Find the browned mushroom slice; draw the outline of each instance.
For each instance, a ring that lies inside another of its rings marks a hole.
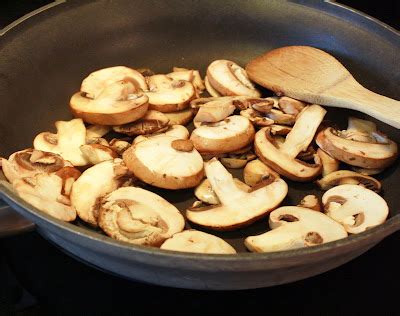
[[[101,200],[101,207],[99,215],[99,225],[104,231],[108,235],[113,238],[134,244],[153,246],[159,246],[167,239],[184,229],[185,222],[183,217],[177,208],[161,197],[154,193],[137,187],[124,187],[113,191]]]
[[[131,145],[132,144],[127,141],[121,139],[115,138],[111,140],[109,144],[112,149],[119,155],[122,155],[124,151],[126,151]]]
[[[244,168],[243,172],[244,182],[248,185],[252,187],[264,181],[272,181],[280,177],[279,174],[262,162],[257,159],[248,162]]]
[[[322,176],[324,177],[333,172],[338,170],[339,168],[339,161],[331,156],[320,148],[318,148],[317,153],[320,158],[322,165]]]
[[[194,114],[191,108],[186,108],[186,109],[179,111],[167,113],[164,113],[169,120],[169,125],[186,125],[188,124],[192,121]]]
[[[169,239],[168,239],[161,245],[161,249],[177,251],[198,253],[221,254],[235,254],[236,252],[234,248],[222,239],[213,235],[199,231],[193,230],[185,230],[185,231],[178,233],[174,235]]]
[[[240,115],[241,115],[249,119],[255,126],[259,126],[263,127],[272,125],[273,123],[274,125],[274,120],[264,116],[263,115],[262,113],[251,108],[248,109],[240,111]]]
[[[273,124],[272,126],[271,124],[271,134],[274,135],[285,136],[290,132],[292,128],[291,127],[277,124]]]
[[[297,206],[307,208],[316,211],[320,212],[322,209],[322,208],[317,196],[313,195],[308,195],[304,196]]]
[[[248,162],[257,158],[257,156],[251,151],[249,151],[249,152],[237,154],[229,154],[225,157],[222,157],[220,160],[223,165],[227,168],[235,169],[239,169],[245,167]]]
[[[284,113],[296,116],[302,111],[307,104],[301,101],[292,98],[286,97],[281,97],[278,102],[279,106],[279,107]]]
[[[275,109],[271,109],[271,111],[270,112],[265,114],[268,118],[274,121],[274,123],[279,124],[288,125],[292,125],[294,124],[296,120],[296,116],[292,114],[287,114],[280,110]]]
[[[89,144],[85,145],[81,145],[80,149],[89,163],[92,164],[96,164],[100,163],[104,161],[111,160],[118,157],[118,155],[111,147],[102,145],[103,144]]]
[[[386,169],[384,168],[372,168],[366,169],[368,168],[362,168],[354,166],[351,167],[351,168],[353,171],[358,173],[364,175],[370,176],[378,174],[384,171]]]
[[[213,97],[220,97],[223,95],[217,91],[217,90],[213,88],[208,79],[206,75],[204,81],[204,82],[207,92]]]
[[[218,122],[223,120],[232,114],[235,110],[235,106],[230,102],[224,102],[212,101],[204,104],[200,107],[193,121],[200,122]]]
[[[111,127],[110,126],[102,125],[91,125],[86,128],[86,136],[87,140],[90,139],[94,139],[103,137],[105,135],[111,131]]]
[[[136,144],[142,141],[147,140],[154,137],[170,136],[179,139],[188,139],[189,137],[189,132],[187,128],[181,125],[171,125],[165,130],[161,132],[161,131],[152,134],[146,135],[140,135],[135,138],[132,144]]]
[[[327,175],[321,179],[316,182],[322,190],[327,190],[335,186],[346,184],[351,184],[360,185],[365,187],[375,192],[379,192],[381,188],[381,183],[374,178],[369,176],[360,174],[353,171],[347,170],[338,170]]]

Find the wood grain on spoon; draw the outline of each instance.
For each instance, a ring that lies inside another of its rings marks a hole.
[[[254,59],[247,64],[246,69],[249,78],[260,85],[280,94],[311,103],[329,106],[352,109],[362,112],[395,127],[400,129],[400,101],[395,100],[370,91],[357,82],[350,73],[339,61],[329,54],[321,50],[307,46],[289,46],[276,49],[266,53]]]

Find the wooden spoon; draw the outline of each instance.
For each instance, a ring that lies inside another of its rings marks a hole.
[[[357,82],[350,73],[339,61],[329,54],[316,48],[305,46],[289,46],[276,49],[266,53],[249,62],[246,68],[249,78],[260,85],[280,94],[311,103],[329,106],[352,109],[363,112],[396,128],[400,128],[400,101],[389,98],[370,91]]]

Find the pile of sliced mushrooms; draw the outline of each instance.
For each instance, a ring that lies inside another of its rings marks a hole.
[[[231,254],[237,251],[224,240],[200,229],[220,231],[236,230],[268,217],[270,230],[260,235],[245,238],[244,244],[251,252],[272,252],[317,245],[360,233],[385,221],[389,212],[387,204],[380,195],[381,183],[373,177],[395,162],[398,153],[397,144],[379,131],[373,122],[350,116],[346,130],[336,129],[323,120],[327,110],[316,104],[309,104],[284,96],[264,97],[248,78],[244,69],[232,61],[216,60],[209,64],[204,82],[198,70],[174,67],[170,74],[155,74],[150,70],[116,66],[95,71],[83,80],[80,90],[71,97],[70,107],[75,119],[55,122],[57,133],[43,132],[35,137],[32,148],[22,150],[1,161],[2,171],[20,197],[41,211],[64,221],[82,220],[93,227],[99,227],[110,237],[133,244],[150,246],[170,250],[202,253]],[[281,205],[289,190],[286,179],[298,182],[312,182],[325,192],[320,200],[316,195],[307,195],[296,205]],[[147,189],[153,187],[170,190],[191,189],[198,200],[189,209],[179,210],[164,198]],[[228,169],[243,169],[243,181],[233,177]],[[198,229],[185,229],[186,220]],[[190,132],[186,126],[193,123],[194,129]],[[210,96],[200,97],[206,90]]]

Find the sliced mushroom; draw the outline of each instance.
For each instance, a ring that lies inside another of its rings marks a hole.
[[[318,148],[317,153],[320,158],[322,165],[322,176],[324,177],[333,172],[338,171],[340,162],[324,151],[320,148]]]
[[[86,97],[82,92],[78,92],[73,95],[70,100],[70,108],[74,116],[81,118],[88,123],[102,125],[119,125],[129,123],[137,120],[144,116],[149,106],[148,101],[148,97],[141,92],[137,93],[134,86],[129,81],[118,81],[105,87],[99,95],[94,99]]]
[[[297,206],[310,209],[316,211],[320,212],[322,209],[322,208],[317,196],[313,195],[308,195],[304,196]]]
[[[296,116],[302,111],[307,104],[301,101],[292,98],[286,97],[284,96],[279,99],[278,103],[279,107],[284,113]]]
[[[102,125],[91,125],[86,128],[86,137],[87,139],[100,138],[102,137],[111,131],[111,127],[110,126]]]
[[[351,169],[356,172],[360,174],[366,175],[370,176],[378,174],[384,171],[386,169],[384,168],[380,168],[370,169],[362,168],[354,166],[352,166]]]
[[[205,87],[202,79],[198,70],[194,70],[183,68],[178,67],[174,67],[173,72],[168,74],[167,76],[174,80],[184,80],[192,83],[196,90],[196,96],[198,97],[205,89]]]
[[[227,154],[227,156],[220,159],[221,163],[227,168],[235,169],[239,169],[245,167],[248,162],[257,158],[257,156],[251,151],[249,151],[245,153],[233,154]]]
[[[186,108],[186,109],[179,111],[167,113],[163,113],[169,120],[169,125],[186,125],[191,122],[194,116],[194,114],[191,108]]]
[[[204,176],[203,161],[198,151],[194,148],[193,143],[189,140],[178,139],[170,136],[158,136],[137,143],[124,152],[123,157],[124,161],[127,166],[138,178],[144,182],[157,187],[169,189],[178,189],[189,188],[197,186]]]
[[[279,174],[265,164],[261,160],[256,159],[247,163],[243,171],[244,182],[249,186],[253,187],[262,182],[268,181],[272,181],[280,177]]]
[[[46,132],[41,133],[36,136],[33,143],[35,149],[43,151],[50,152],[60,155],[64,159],[70,162],[75,166],[84,166],[89,163],[81,151],[79,147],[86,144],[86,129],[82,119],[74,119],[70,121],[56,121],[55,124],[57,130],[57,134]]]
[[[376,193],[359,185],[347,184],[343,184],[332,188],[325,193],[322,198],[322,201],[326,214],[336,221],[343,225],[347,232],[353,234],[360,233],[370,228],[383,223],[386,219],[389,213],[388,205],[383,198]]]
[[[105,195],[115,190],[122,185],[124,178],[129,175],[128,169],[126,168],[121,159],[115,159],[102,162],[91,167],[84,171],[77,181],[73,184],[71,194],[71,201],[77,212],[79,217],[84,221],[96,226],[99,209],[99,199]]]
[[[185,222],[183,217],[177,208],[161,197],[154,193],[137,187],[124,187],[116,190],[104,197],[101,201],[101,207],[99,215],[99,226],[103,229],[106,234],[115,239],[120,240],[134,244],[153,246],[159,246],[167,239],[184,229]]]
[[[378,192],[381,190],[381,183],[374,178],[369,176],[360,174],[353,171],[347,170],[339,170],[329,174],[321,179],[316,181],[319,187],[324,190],[328,190],[333,187],[344,184],[351,184],[360,185],[365,187],[373,191]]]
[[[223,166],[218,160],[214,158],[205,164],[205,171],[208,179],[221,204],[197,209],[188,209],[186,213],[187,219],[194,223],[207,228],[217,230],[233,230],[250,224],[260,218],[265,216],[268,212],[277,207],[286,196],[288,189],[287,184],[281,179],[276,179],[267,185],[261,185],[256,190],[249,192],[245,192],[237,187],[232,176]]]
[[[286,136],[292,129],[291,127],[277,124],[273,124],[272,126],[271,124],[271,134],[273,135]]]
[[[193,131],[190,138],[194,144],[195,148],[201,152],[231,152],[246,146],[252,142],[255,133],[254,128],[250,121],[242,116],[235,115],[229,117],[222,121],[215,123],[200,126]]]
[[[182,110],[188,107],[190,102],[195,96],[195,88],[191,83],[183,80],[174,80],[165,75],[155,75],[147,78],[149,90],[145,92],[149,99],[150,109],[162,112],[174,112]]]
[[[185,127],[181,125],[171,125],[173,126],[169,126],[167,130],[160,132],[158,132],[153,134],[145,135],[140,135],[135,138],[133,144],[136,144],[142,141],[147,140],[154,137],[170,136],[173,137],[180,139],[188,139],[189,137],[189,132],[186,127]]]
[[[104,161],[111,160],[118,157],[118,155],[113,149],[108,146],[106,146],[99,144],[88,144],[86,145],[82,145],[80,148],[86,159],[90,164],[96,164],[100,163]]]
[[[144,116],[138,120],[134,122],[122,125],[114,126],[113,130],[119,133],[125,134],[129,136],[132,136],[150,134],[156,132],[168,126],[169,120],[165,114],[161,112],[152,110],[148,110]]]
[[[127,141],[116,138],[115,138],[111,140],[109,144],[111,149],[113,149],[117,154],[121,156],[123,153],[125,151],[132,145]]]
[[[292,125],[296,122],[296,116],[292,114],[287,114],[280,110],[275,109],[271,109],[271,111],[270,112],[265,114],[269,119],[273,120],[275,124]]]
[[[251,108],[248,109],[240,111],[240,115],[241,115],[249,119],[255,126],[259,126],[263,127],[272,125],[273,123],[274,125],[274,120],[264,116],[263,115],[262,113]]]
[[[227,60],[216,60],[209,65],[207,69],[207,76],[208,82],[219,94],[224,95],[235,95],[255,97],[260,97],[260,93],[254,86],[248,78],[245,70],[235,63],[231,61]]]
[[[212,87],[207,77],[208,76],[205,76],[204,81],[205,86],[208,93],[213,97],[220,97],[223,95],[217,91],[217,90]]]
[[[200,122],[218,122],[223,120],[229,116],[234,112],[236,107],[230,102],[225,103],[216,101],[212,101],[202,105],[199,109],[193,121]]]
[[[298,181],[302,182],[309,181],[317,177],[322,169],[317,155],[314,156],[315,164],[310,164],[296,159],[299,153],[307,149],[313,139],[314,135],[326,112],[323,108],[318,105],[312,105],[307,107],[299,114],[296,122],[289,134],[287,135],[284,144],[277,145],[271,135],[271,128],[267,127],[258,131],[255,137],[255,151],[260,160],[272,168],[280,174],[294,181]]]
[[[333,241],[347,237],[347,233],[343,226],[333,220],[321,212],[317,212],[306,208],[294,206],[285,206],[277,209],[270,213],[269,224],[272,230],[257,236],[250,236],[245,239],[245,245],[250,251],[257,252],[272,252],[314,246]]]
[[[161,245],[161,249],[177,251],[197,253],[222,254],[235,254],[236,250],[224,240],[216,236],[210,234],[195,230],[185,230],[185,231],[178,233],[174,235],[169,239],[168,239]]]

